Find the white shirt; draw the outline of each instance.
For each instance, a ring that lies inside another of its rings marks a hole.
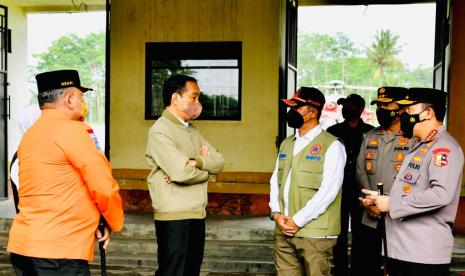
[[[320,187],[313,197],[306,203],[307,204],[292,217],[297,226],[302,227],[325,212],[328,207],[335,199],[342,185],[344,174],[344,169],[346,161],[346,154],[344,146],[339,140],[335,140],[328,148],[325,154],[325,158],[321,183]],[[288,208],[289,192],[291,180],[291,173],[290,170],[284,188],[284,210],[280,210],[278,181],[277,177],[279,158],[276,161],[275,169],[270,180],[270,201],[269,205],[272,211],[282,213],[287,216],[288,214]],[[322,132],[322,127],[318,125],[303,136],[299,138],[299,133],[297,129],[295,144],[293,150],[294,157],[311,142]]]

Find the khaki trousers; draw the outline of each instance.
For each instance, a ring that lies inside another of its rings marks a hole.
[[[327,276],[331,275],[331,268],[333,249],[336,243],[336,239],[312,238],[292,237],[276,234],[274,242],[274,257],[277,276]]]

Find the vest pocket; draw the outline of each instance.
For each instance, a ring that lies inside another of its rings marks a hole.
[[[311,199],[318,190],[321,184],[321,174],[318,173],[301,171],[298,175],[299,177],[297,185],[298,189],[300,208],[303,208],[307,202]]]

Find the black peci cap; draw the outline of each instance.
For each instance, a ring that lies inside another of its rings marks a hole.
[[[378,97],[371,102],[371,106],[372,105],[376,103],[389,103],[391,102],[400,100],[404,98],[407,94],[408,89],[407,88],[399,87],[392,87],[384,86],[386,87],[382,87],[378,88]]]
[[[348,105],[353,105],[358,108],[364,108],[365,106],[365,101],[360,95],[356,94],[351,94],[344,98],[340,98],[337,100],[337,104],[339,105],[350,104]]]
[[[397,101],[397,103],[405,105],[409,105],[419,103],[428,103],[435,104],[439,106],[446,106],[447,93],[440,90],[429,88],[409,88],[406,96],[402,99]]]
[[[85,92],[93,89],[87,87],[81,86],[79,75],[77,70],[59,70],[57,71],[52,71],[41,73],[35,76],[37,82],[38,92],[39,93],[56,89],[71,87],[75,87],[79,89],[83,92]]]
[[[296,91],[292,98],[288,99],[281,99],[285,104],[290,107],[299,107],[307,105],[310,105],[320,110],[322,110],[325,103],[325,98],[322,92],[316,88],[312,87],[302,87]]]

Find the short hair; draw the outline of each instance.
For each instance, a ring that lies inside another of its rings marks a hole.
[[[435,114],[436,120],[443,122],[444,118],[445,118],[446,108],[445,106],[440,105],[436,103],[422,103],[423,109],[429,108],[433,109],[433,110]]]
[[[68,87],[66,88],[62,88],[45,91],[38,93],[38,99],[39,107],[42,108],[45,104],[50,103],[55,103],[59,96],[72,91],[72,87]]]
[[[192,77],[184,75],[173,75],[166,80],[163,87],[163,92],[162,96],[164,107],[166,107],[170,105],[172,96],[174,93],[178,93],[182,95],[185,90],[186,84],[189,81],[196,83],[198,83],[196,79]]]

